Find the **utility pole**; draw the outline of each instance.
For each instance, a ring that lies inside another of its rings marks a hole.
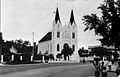
[[[2,32],[0,32],[0,62],[3,62],[3,58],[2,51],[2,43],[3,45],[2,40]]]
[[[33,31],[32,36],[33,46],[32,50],[31,61],[33,61],[34,55],[34,33]]]
[[[34,57],[34,31],[33,34],[33,49],[32,54]]]
[[[0,20],[0,62],[4,62],[3,61],[2,48],[3,42],[2,37],[1,24],[1,17]],[[0,15],[1,13],[1,7],[0,9]],[[1,0],[0,0],[0,4],[1,4]]]

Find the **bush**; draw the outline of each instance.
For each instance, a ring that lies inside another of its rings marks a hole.
[[[34,56],[34,60],[42,60],[43,55],[39,54],[37,54]]]
[[[54,58],[53,54],[50,54],[49,57],[50,60],[54,60]]]

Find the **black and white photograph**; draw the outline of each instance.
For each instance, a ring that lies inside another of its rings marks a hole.
[[[120,20],[120,0],[0,0],[0,15],[1,13],[0,20],[0,77],[120,77]]]

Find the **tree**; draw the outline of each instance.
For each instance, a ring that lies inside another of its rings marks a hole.
[[[92,54],[95,55],[102,57],[105,56],[110,56],[112,53],[107,50],[106,48],[102,47],[96,47],[92,49]]]
[[[31,43],[28,41],[23,41],[23,45],[29,47],[27,46],[31,46]]]
[[[59,62],[62,57],[62,55],[58,53],[56,56],[58,59],[59,57]]]
[[[49,58],[50,60],[54,60],[54,55],[53,54],[49,54]]]
[[[7,39],[7,41],[3,41],[3,46],[2,47],[3,51],[2,54],[10,54],[10,50],[9,50],[13,45],[18,51],[18,53],[31,54],[32,52],[32,46],[30,46],[30,42],[28,41],[24,41],[21,39],[19,40],[14,40],[16,41],[12,40],[8,41]]]
[[[65,61],[67,56],[69,61],[69,55],[70,57],[73,53],[73,49],[71,48],[66,44],[65,44],[64,48],[62,50],[61,55],[64,55],[64,59]]]
[[[89,51],[85,50],[83,47],[79,49],[78,52],[79,57],[88,56],[88,52]],[[82,55],[85,54],[86,53],[86,55]]]
[[[4,41],[3,44],[2,50],[3,50],[2,54],[10,54],[9,48],[10,49],[14,43],[13,40],[11,41]]]
[[[41,50],[39,53],[35,54],[34,59],[35,60],[41,60],[42,63],[43,55],[41,52]]]
[[[83,19],[81,19],[85,22],[83,22],[86,26],[85,30],[83,31],[90,30],[94,30],[95,34],[102,37],[103,38],[98,39],[101,43],[102,45],[113,46],[117,49],[120,49],[120,31],[119,27],[120,23],[120,0],[103,0],[105,1],[101,4],[99,4],[101,5],[97,8],[101,10],[101,15],[94,14],[88,15],[83,16]]]
[[[45,60],[45,62],[48,62],[49,58],[49,54],[47,50],[44,54]]]
[[[22,55],[24,60],[26,61],[30,60],[30,56],[32,52],[32,46],[30,46],[30,42],[28,41],[24,41],[21,39],[19,40],[12,40],[8,41],[7,39],[7,41],[3,41],[2,44],[2,52],[3,50],[2,54],[4,55],[4,60],[9,61],[11,57],[11,54],[14,54],[15,55],[15,59],[19,61],[20,57],[20,55]],[[18,52],[15,53],[11,52],[10,53],[10,49],[12,46],[16,49],[17,49]],[[18,54],[19,53],[21,54]]]
[[[27,41],[23,41],[22,39],[18,39],[20,40],[15,40],[14,45],[17,49],[18,51],[18,53],[28,54],[32,54],[32,47],[30,42],[26,40]]]

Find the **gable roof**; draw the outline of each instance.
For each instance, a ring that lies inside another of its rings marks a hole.
[[[52,40],[52,32],[48,32],[39,42],[39,43],[47,41]]]

